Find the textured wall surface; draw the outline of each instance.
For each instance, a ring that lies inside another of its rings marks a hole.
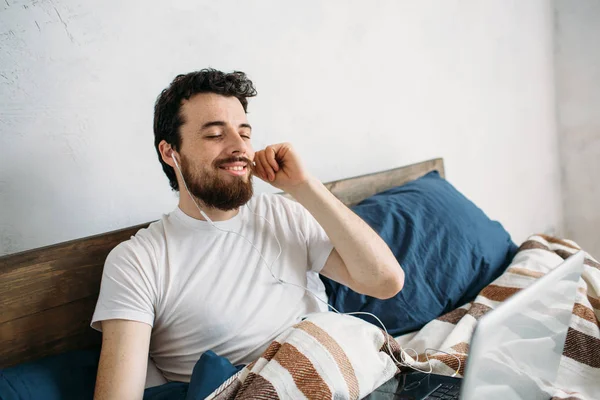
[[[435,157],[445,158],[448,179],[493,218],[501,221],[518,242],[533,232],[554,232],[562,225],[554,92],[552,4],[542,0],[526,1],[330,1],[310,0],[293,3],[274,0],[250,1],[166,1],[0,0],[0,254],[6,254],[151,221],[172,210],[177,202],[158,163],[153,145],[152,118],[154,99],[176,74],[206,67],[246,71],[257,85],[259,96],[249,102],[249,119],[254,127],[254,144],[257,149],[274,142],[289,141],[295,144],[307,167],[324,182],[379,171]],[[260,181],[256,191],[273,190]]]
[[[554,2],[556,26],[555,48],[557,104],[559,137],[563,183],[563,199],[566,236],[570,237],[596,257],[600,257],[600,55],[600,2],[596,0],[583,0],[575,1],[562,0]]]

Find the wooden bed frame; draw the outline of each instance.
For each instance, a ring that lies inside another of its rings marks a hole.
[[[99,291],[104,261],[109,252],[119,243],[128,239],[140,229],[147,227],[148,223],[128,228],[23,252],[0,257],[0,368],[72,350],[100,346],[102,335],[89,327]],[[326,183],[327,188],[346,205],[351,206],[374,194],[413,180],[435,169],[444,177],[443,159],[435,159],[382,172]]]

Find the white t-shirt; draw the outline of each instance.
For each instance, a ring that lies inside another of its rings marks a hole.
[[[258,358],[268,345],[280,332],[296,323],[309,313],[327,310],[327,306],[302,289],[277,282],[252,246],[238,235],[220,231],[207,222],[192,218],[177,208],[110,251],[105,264],[101,284],[100,294],[92,320],[92,328],[101,330],[100,320],[123,319],[143,322],[153,326],[149,354],[168,380],[189,382],[194,365],[205,351],[210,350],[229,359],[234,364],[246,364]],[[272,264],[279,252],[276,236],[281,245],[281,255],[271,268],[274,275],[286,281],[307,287],[326,301],[325,289],[318,276],[333,248],[324,230],[304,207],[279,195],[256,195],[233,219],[214,223],[221,229],[240,233],[258,248],[268,264]]]

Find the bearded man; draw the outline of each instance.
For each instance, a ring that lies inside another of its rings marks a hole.
[[[145,386],[148,361],[152,360],[167,381],[189,382],[195,364],[203,353],[210,350],[236,364],[247,364],[258,358],[274,338],[310,313],[327,311],[327,297],[319,273],[360,293],[383,299],[396,295],[404,285],[403,271],[385,242],[363,221],[331,194],[302,164],[290,143],[273,144],[255,153],[252,144],[253,132],[247,117],[248,98],[257,95],[253,83],[241,72],[226,73],[209,68],[176,77],[157,99],[154,117],[155,145],[159,160],[172,188],[180,194],[177,208],[113,249],[105,262],[100,293],[91,326],[103,332],[101,355],[95,394],[96,399],[141,399]],[[253,195],[253,175],[291,195],[297,202],[272,194]]]

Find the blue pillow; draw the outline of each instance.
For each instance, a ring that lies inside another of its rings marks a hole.
[[[49,357],[0,370],[0,400],[68,400],[73,399],[80,400],[93,398],[98,365],[100,356],[100,348],[88,350],[77,350]],[[217,356],[213,351],[208,351],[203,354],[194,367],[190,383],[172,382],[144,390],[144,399],[153,400],[188,400],[203,399],[211,393],[230,377],[240,370],[243,366],[233,366],[225,357]]]
[[[228,379],[244,367],[243,365],[233,366],[227,358],[218,355],[211,351],[206,351],[201,357],[194,367],[189,385],[188,394],[186,400],[200,400],[205,398],[209,395]]]
[[[95,385],[100,349],[92,349],[90,350],[80,350],[68,352],[60,355],[47,357],[36,361],[26,363],[0,370],[0,400],[36,400],[40,399],[49,400],[92,399]]]
[[[475,298],[479,291],[496,278],[506,269],[517,249],[510,236],[500,223],[492,221],[476,206],[439,175],[436,170],[418,179],[370,197],[352,208],[354,212],[369,224],[386,242],[405,271],[405,282],[403,290],[392,299],[382,300],[359,294],[344,286],[323,276],[330,304],[341,312],[366,311],[378,316],[393,336],[419,329],[428,322]],[[375,320],[368,316],[356,315],[376,324]]]
[[[210,350],[205,352],[195,364],[189,384],[180,382],[171,382],[158,386],[146,389],[143,396],[144,400],[197,400],[206,398],[209,395],[228,379],[244,367],[243,365],[237,366],[233,366],[226,357],[219,356]]]

